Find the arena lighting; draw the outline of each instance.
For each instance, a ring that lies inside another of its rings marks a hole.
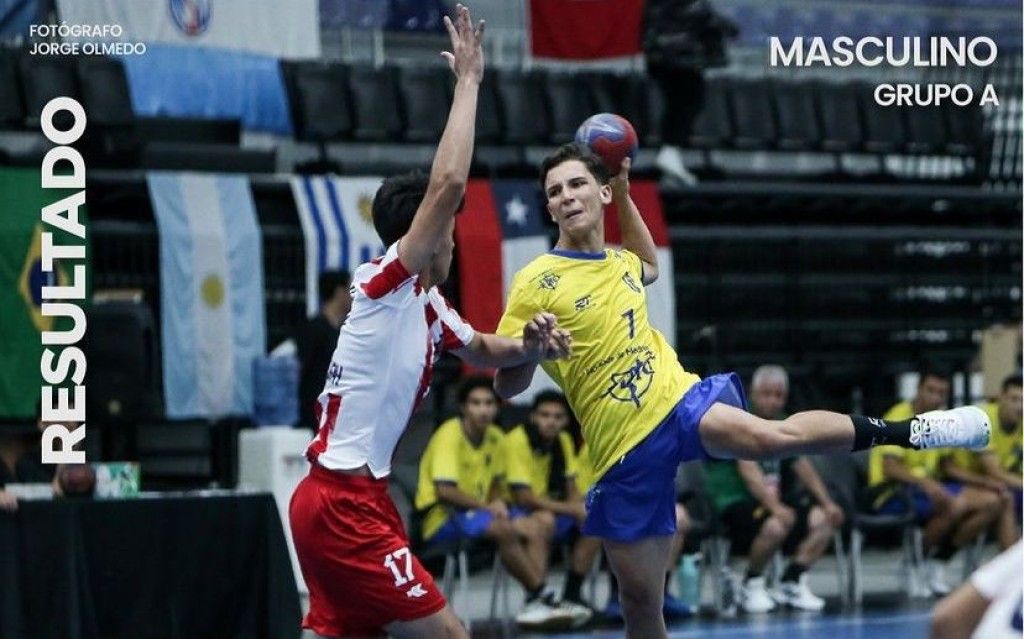
[[[54,260],[66,259],[81,261],[72,268],[69,286],[41,286],[41,312],[43,316],[69,318],[73,324],[67,331],[43,331],[40,335],[44,349],[40,361],[40,371],[45,382],[41,389],[41,421],[52,422],[43,432],[41,461],[45,464],[82,463],[86,461],[85,452],[72,449],[85,438],[85,386],[86,356],[77,345],[85,334],[86,318],[80,303],[86,296],[85,248],[86,228],[79,220],[78,210],[85,204],[85,163],[80,153],[70,146],[83,135],[86,125],[86,115],[82,105],[70,97],[57,97],[47,103],[41,114],[41,129],[47,139],[57,145],[45,154],[41,168],[41,184],[43,189],[75,189],[73,194],[41,209],[41,220],[46,228],[59,229],[80,239],[81,244],[55,245],[52,232],[44,231],[41,235],[41,269],[43,273],[54,273]],[[73,117],[73,125],[63,132],[55,127],[52,119],[59,111],[68,111]],[[73,403],[67,387],[57,388],[55,394],[53,386],[64,383],[69,377],[74,385]],[[70,166],[70,174],[57,175],[55,168],[62,162]],[[65,426],[69,422],[78,422],[82,425],[72,432]],[[64,346],[56,357],[52,346]]]

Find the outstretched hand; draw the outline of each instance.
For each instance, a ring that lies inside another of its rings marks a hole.
[[[457,4],[455,21],[445,15],[443,21],[450,37],[452,50],[440,53],[447,61],[452,70],[459,79],[465,78],[482,81],[484,62],[482,43],[485,27],[485,23],[482,19],[474,29],[469,9],[461,4]]]
[[[538,314],[524,326],[523,337],[523,343],[525,350],[539,360],[546,359],[560,359],[568,356],[571,351],[571,337],[569,333],[557,326],[557,319],[550,313],[543,312]]]

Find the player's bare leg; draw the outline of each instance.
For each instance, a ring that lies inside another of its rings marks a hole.
[[[543,573],[537,570],[532,559],[527,553],[520,539],[520,534],[509,519],[493,519],[485,534],[497,544],[498,552],[504,565],[511,575],[525,587],[531,591],[543,585]]]
[[[926,413],[901,422],[887,422],[881,419],[847,415],[819,410],[797,413],[782,421],[766,420],[733,406],[717,402],[709,408],[699,423],[699,434],[705,450],[714,457],[756,460],[786,457],[804,454],[824,454],[848,452],[886,444],[917,448],[951,447],[982,448],[988,443],[991,427],[984,411],[972,406]]]
[[[668,566],[673,536],[658,536],[627,543],[603,540],[610,566],[619,582],[619,596],[626,627],[626,639],[666,639],[667,633],[662,612],[666,570]]]
[[[389,636],[395,639],[469,639],[470,635],[448,604],[441,610],[426,617],[410,621],[401,621],[388,624],[385,628]]]
[[[555,525],[554,516],[548,511],[537,510],[527,516],[512,520],[512,525],[521,536],[525,551],[532,562],[538,574],[542,576],[546,575],[549,563],[549,558]]]

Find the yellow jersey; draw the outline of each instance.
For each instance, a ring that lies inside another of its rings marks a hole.
[[[502,431],[497,426],[489,425],[479,446],[474,446],[465,435],[459,417],[444,421],[432,436],[425,450],[420,463],[415,504],[417,511],[425,512],[422,523],[422,537],[429,540],[448,519],[448,507],[438,501],[436,483],[448,482],[477,499],[486,501],[492,482],[500,476],[501,468],[497,462],[503,437]]]
[[[575,465],[576,473],[575,479],[577,488],[581,495],[585,497],[595,480],[594,475],[594,469],[590,459],[586,443],[584,443],[577,453]]]
[[[989,402],[981,407],[989,418],[992,427],[990,441],[984,452],[994,454],[998,460],[1001,468],[1006,471],[1018,473],[1022,472],[1022,437],[1024,433],[1020,424],[1011,432],[1007,433],[1003,428],[1000,420],[998,402]],[[956,450],[955,457],[957,464],[966,469],[980,474],[984,473],[979,458],[979,453],[964,449]]]
[[[554,250],[537,258],[516,274],[511,285],[507,307],[496,332],[507,337],[521,337],[524,324],[541,311],[554,313],[560,327],[569,331],[574,341],[569,359],[542,362],[542,367],[563,391],[580,423],[593,465],[595,481],[647,436],[665,418],[699,377],[685,371],[663,336],[649,325],[641,259],[630,251],[605,249],[601,254]]]
[[[938,449],[916,450],[895,446],[879,446],[871,449],[869,460],[869,485],[874,486],[890,481],[885,477],[883,461],[886,456],[892,456],[900,458],[911,473],[918,477],[937,479],[940,471],[939,464],[942,457],[949,453],[950,449]],[[883,419],[889,421],[902,421],[912,419],[915,415],[912,405],[909,401],[903,401],[893,406],[883,415]]]
[[[551,473],[552,453],[539,453],[532,448],[525,427],[520,425],[507,432],[503,440],[501,456],[505,467],[505,482],[510,490],[519,487],[529,487],[535,495],[550,498],[549,487],[549,478]],[[559,433],[558,442],[561,447],[564,461],[564,476],[567,481],[575,481],[575,451],[571,436],[564,431]],[[558,497],[564,499],[564,495]]]

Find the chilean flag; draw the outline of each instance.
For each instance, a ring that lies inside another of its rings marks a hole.
[[[467,186],[464,211],[456,217],[456,249],[459,259],[459,280],[462,316],[477,330],[490,333],[496,329],[501,317],[513,277],[522,267],[551,248],[551,240],[543,222],[546,212],[543,205],[542,194],[534,180],[483,180],[473,179]],[[558,387],[539,367],[531,386],[515,399],[516,403],[532,401],[533,396],[541,390]]]
[[[662,333],[668,343],[675,349],[676,343],[676,330],[674,268],[670,239],[656,182],[648,180],[640,181],[630,180],[630,194],[650,232],[656,246],[659,276],[654,283],[646,287],[646,294],[649,320],[652,327]],[[617,247],[621,245],[621,236],[616,208],[613,203],[605,209],[605,241],[607,245]]]
[[[641,53],[641,32],[644,2],[640,0],[530,0],[528,17],[530,25],[531,51],[535,57],[567,59],[596,59],[637,55]]]

